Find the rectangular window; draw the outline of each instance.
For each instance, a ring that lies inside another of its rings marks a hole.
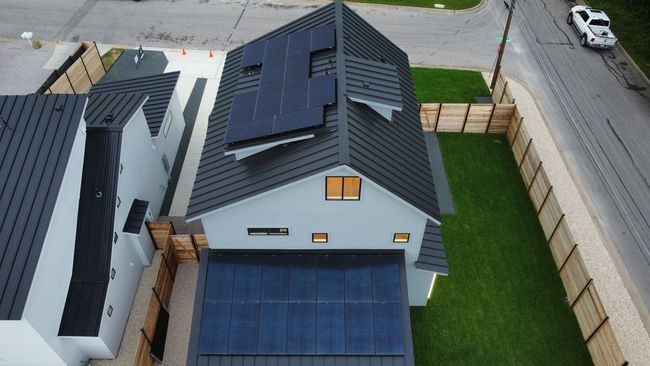
[[[121,200],[119,196],[117,198],[117,207],[119,208],[121,204]]]
[[[351,177],[326,177],[326,200],[360,200],[361,178],[359,177],[349,176]]]
[[[166,172],[169,172],[170,167],[168,159],[166,155],[167,154],[163,154],[162,159],[163,165]]]
[[[410,233],[395,233],[394,235],[393,242],[396,243],[409,243]]]
[[[328,241],[328,233],[312,233],[312,242],[315,243],[327,243]]]
[[[118,239],[118,234],[116,233],[114,233],[114,240],[113,238],[114,243],[117,243]]]
[[[249,237],[250,236],[285,236],[289,234],[288,229],[289,228],[249,228],[247,229]]]
[[[111,274],[110,275],[111,279],[114,279],[116,275],[116,271],[113,267],[111,270]]]
[[[171,113],[168,113],[166,120],[165,118],[163,133],[164,131],[164,136],[167,137],[169,131],[173,118],[172,114]]]
[[[112,316],[113,310],[113,308],[110,304],[107,311],[107,315],[110,317]]]

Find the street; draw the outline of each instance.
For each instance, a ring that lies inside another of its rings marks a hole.
[[[566,21],[569,8],[576,3],[563,0],[518,0],[502,68],[505,74],[524,83],[537,98],[537,102],[554,131],[554,136],[567,162],[593,205],[595,218],[609,236],[635,285],[628,288],[633,298],[646,307],[643,317],[647,329],[650,322],[647,314],[650,298],[650,92],[647,85],[618,49],[599,51],[580,47],[578,37]],[[191,0],[145,0],[141,2],[85,0],[4,0],[0,6],[0,38],[18,39],[23,31],[32,31],[36,39],[74,41],[88,40],[102,43],[196,49],[229,50],[305,14],[326,3],[319,0],[269,2],[261,0],[235,1]],[[351,5],[356,11],[408,53],[412,64],[472,68],[488,71],[492,69],[507,12],[501,0],[488,0],[479,11],[454,14],[404,8],[397,9],[368,5]]]

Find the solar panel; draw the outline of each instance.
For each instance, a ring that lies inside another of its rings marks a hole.
[[[286,354],[287,330],[288,323],[287,318],[288,302],[261,302],[258,341],[258,353],[267,354]]]
[[[274,116],[280,114],[281,103],[282,99],[282,84],[275,84],[261,89],[260,87],[255,108],[254,118],[257,119]]]
[[[284,77],[285,65],[286,59],[282,58],[267,61],[265,60],[262,66],[262,72],[260,82],[260,88],[268,87],[272,85],[281,84],[284,82]]]
[[[325,49],[330,49],[335,47],[335,28],[334,24],[329,24],[314,28],[311,31],[311,40],[310,51],[314,52]]]
[[[329,105],[334,104],[336,100],[336,79],[334,75],[330,74],[310,78],[308,87],[309,91],[309,98],[308,104],[310,108],[318,106]]]
[[[257,340],[259,324],[260,302],[241,302],[239,303],[233,303],[231,314],[231,319],[229,336],[228,353],[235,354],[256,354],[258,349]]]
[[[311,31],[308,30],[289,34],[287,55],[290,56],[303,53],[308,54],[310,53]]]
[[[310,70],[310,58],[308,53],[304,53],[290,56],[286,59],[285,74],[285,83],[300,79],[307,79],[309,76]]]
[[[345,303],[346,334],[346,353],[351,354],[374,354],[375,349],[374,344],[374,333],[373,310],[372,302],[363,302],[361,303]]]
[[[308,107],[308,78],[296,80],[283,84],[282,102],[281,113],[284,114],[304,110]]]
[[[301,110],[296,112],[280,115],[275,118],[273,129],[273,133],[281,133],[299,130],[304,128],[320,126],[324,123],[323,108],[320,107],[305,110]]]
[[[253,115],[254,109],[251,108],[251,105],[255,105],[257,96],[257,91],[248,92],[234,95],[231,107],[229,120],[228,125],[249,121],[253,119]]]
[[[273,125],[274,117],[271,117],[254,120],[246,123],[242,123],[231,126],[229,123],[224,141],[226,143],[236,142],[246,140],[268,136],[273,133]]]
[[[318,254],[300,255],[264,255],[220,254],[209,257],[199,335],[199,353],[238,355],[258,354],[277,355],[404,355],[403,303],[398,295],[397,301],[376,299],[390,299],[389,293],[401,294],[401,281],[400,256]],[[382,296],[372,296],[377,288]],[[384,288],[376,282],[391,284]],[[398,281],[391,280],[394,275]]]
[[[266,45],[263,62],[265,63],[269,61],[284,58],[286,58],[287,52],[288,35],[284,35],[276,37],[267,40]]]
[[[403,354],[404,350],[402,312],[400,303],[374,303],[374,321],[375,353],[385,355]]]
[[[241,67],[243,68],[258,65],[263,62],[266,44],[266,41],[257,41],[259,42],[250,43],[245,46],[243,51]]]

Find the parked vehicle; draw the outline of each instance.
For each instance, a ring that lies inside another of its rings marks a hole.
[[[567,19],[567,23],[573,26],[580,37],[580,45],[584,47],[588,46],[595,48],[608,48],[612,47],[616,44],[617,39],[610,29],[610,20],[606,14],[601,10],[596,9],[581,5],[572,7]]]

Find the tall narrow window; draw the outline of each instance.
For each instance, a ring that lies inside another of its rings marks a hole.
[[[326,200],[360,200],[361,178],[352,176],[348,177],[339,177],[334,176],[330,177],[326,177]]]
[[[288,229],[289,228],[248,228],[247,231],[249,236],[285,236],[289,234]]]
[[[395,233],[394,235],[393,242],[396,243],[408,243],[410,238],[410,233]]]
[[[111,317],[113,312],[113,308],[110,304],[107,310],[107,314],[110,318]]]
[[[312,233],[312,242],[315,243],[327,243],[328,241],[328,233]]]
[[[167,116],[167,118],[165,119],[163,131],[164,132],[164,136],[167,137],[169,131],[173,118],[171,111]]]

